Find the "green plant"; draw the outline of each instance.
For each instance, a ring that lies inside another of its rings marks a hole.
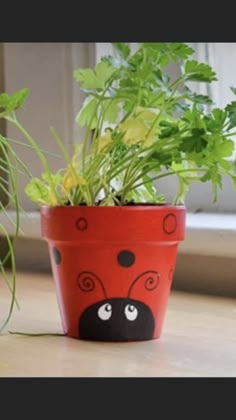
[[[3,278],[11,294],[11,299],[8,313],[4,322],[0,327],[0,332],[4,329],[11,317],[15,303],[19,307],[16,297],[16,266],[14,248],[20,229],[20,210],[22,210],[17,195],[17,186],[19,173],[29,173],[25,165],[17,155],[12,147],[11,140],[0,135],[0,150],[1,154],[0,163],[0,169],[2,173],[0,176],[0,190],[7,198],[7,205],[4,205],[0,200],[0,210],[14,227],[14,234],[10,237],[4,225],[0,222],[1,243],[3,238],[7,241],[8,250],[6,254],[2,254],[0,260],[0,270]],[[8,212],[8,209],[14,207],[15,211],[15,221]],[[7,274],[6,267],[10,261],[11,269],[11,275]],[[2,95],[0,95],[0,109],[1,107],[1,103]]]
[[[12,105],[13,98],[5,95],[1,105],[4,110],[1,116],[11,122],[23,133],[42,161],[44,172],[41,178],[32,177],[26,188],[26,192],[30,199],[41,205],[125,205],[131,203],[165,203],[165,194],[158,190],[158,180],[171,175],[178,178],[179,186],[172,204],[183,203],[191,183],[211,181],[213,190],[213,197],[216,202],[218,188],[222,188],[222,175],[228,175],[236,183],[235,162],[229,160],[235,150],[232,138],[236,124],[236,100],[223,109],[215,108],[210,97],[194,93],[188,86],[189,82],[211,83],[217,79],[214,70],[208,65],[188,58],[195,52],[185,43],[143,43],[132,55],[127,43],[114,43],[117,56],[104,56],[94,68],[79,69],[74,72],[75,79],[79,82],[82,90],[86,92],[86,99],[76,118],[77,123],[87,129],[82,144],[75,145],[75,152],[72,157],[67,153],[59,136],[54,129],[50,129],[65,159],[66,165],[56,173],[52,173],[46,159],[38,144],[21,124],[17,118],[15,111],[28,94],[26,88],[14,94],[16,106]],[[181,74],[175,81],[166,74],[166,66],[171,63],[178,63],[181,69]]]
[[[10,292],[11,298],[8,313],[5,320],[0,327],[0,333],[6,327],[11,317],[15,304],[19,309],[19,305],[16,298],[16,275],[15,244],[20,232],[20,214],[24,211],[20,204],[17,192],[19,174],[27,175],[31,178],[33,177],[24,162],[20,159],[14,149],[15,142],[23,147],[33,147],[25,143],[8,138],[0,134],[0,172],[0,192],[7,197],[7,205],[3,204],[0,199],[0,211],[11,224],[14,228],[13,234],[10,236],[4,224],[0,223],[1,244],[3,239],[6,241],[8,250],[4,255],[3,251],[0,260],[0,271],[3,279]],[[22,105],[27,94],[27,90],[22,89],[11,96],[5,93],[0,94],[0,118],[5,118],[11,120],[16,110]],[[41,149],[34,145],[40,154],[44,152]],[[11,216],[12,212],[9,213],[9,209],[15,212],[15,218]],[[10,273],[6,271],[10,264],[11,269]],[[49,153],[44,151],[45,154]]]

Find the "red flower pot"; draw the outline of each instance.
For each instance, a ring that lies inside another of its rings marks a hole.
[[[64,332],[68,336],[81,339],[111,341],[123,341],[146,340],[160,337],[175,265],[178,243],[184,239],[186,210],[184,206],[168,206],[139,205],[135,206],[100,207],[94,206],[42,207],[41,211],[42,235],[48,241],[52,269]]]

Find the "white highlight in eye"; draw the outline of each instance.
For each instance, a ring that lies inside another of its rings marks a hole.
[[[130,321],[134,321],[137,317],[138,315],[138,311],[136,307],[132,305],[129,304],[125,306],[125,310],[124,310],[126,318]]]
[[[105,321],[109,319],[110,319],[110,318],[112,314],[112,308],[111,304],[107,303],[103,305],[98,309],[98,316],[101,320]]]

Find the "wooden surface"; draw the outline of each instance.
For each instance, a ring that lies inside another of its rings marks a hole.
[[[16,308],[14,315],[8,327],[0,337],[0,377],[36,377],[40,376],[47,377],[141,377],[146,376],[163,377],[190,376],[194,377],[217,376],[236,376],[236,300],[195,295],[173,291],[172,290],[161,339],[136,343],[100,343],[81,341],[65,337],[49,336],[30,337],[9,334],[9,331],[22,331],[30,333],[62,333],[53,281],[50,275],[27,274],[18,274],[18,297],[21,308],[19,312]],[[0,314],[1,322],[8,307],[8,292],[0,281]]]

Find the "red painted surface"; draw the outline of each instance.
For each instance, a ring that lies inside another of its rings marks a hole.
[[[161,333],[175,265],[178,243],[184,239],[185,229],[185,217],[186,211],[184,206],[146,206],[102,207],[42,207],[41,212],[41,221],[42,235],[48,242],[53,273],[64,332],[68,336],[78,338],[78,322],[82,314],[90,305],[108,298],[131,298],[145,303],[151,310],[155,320],[155,330],[152,338],[158,338]],[[134,257],[129,266],[120,265],[118,255],[125,250],[129,251]]]

